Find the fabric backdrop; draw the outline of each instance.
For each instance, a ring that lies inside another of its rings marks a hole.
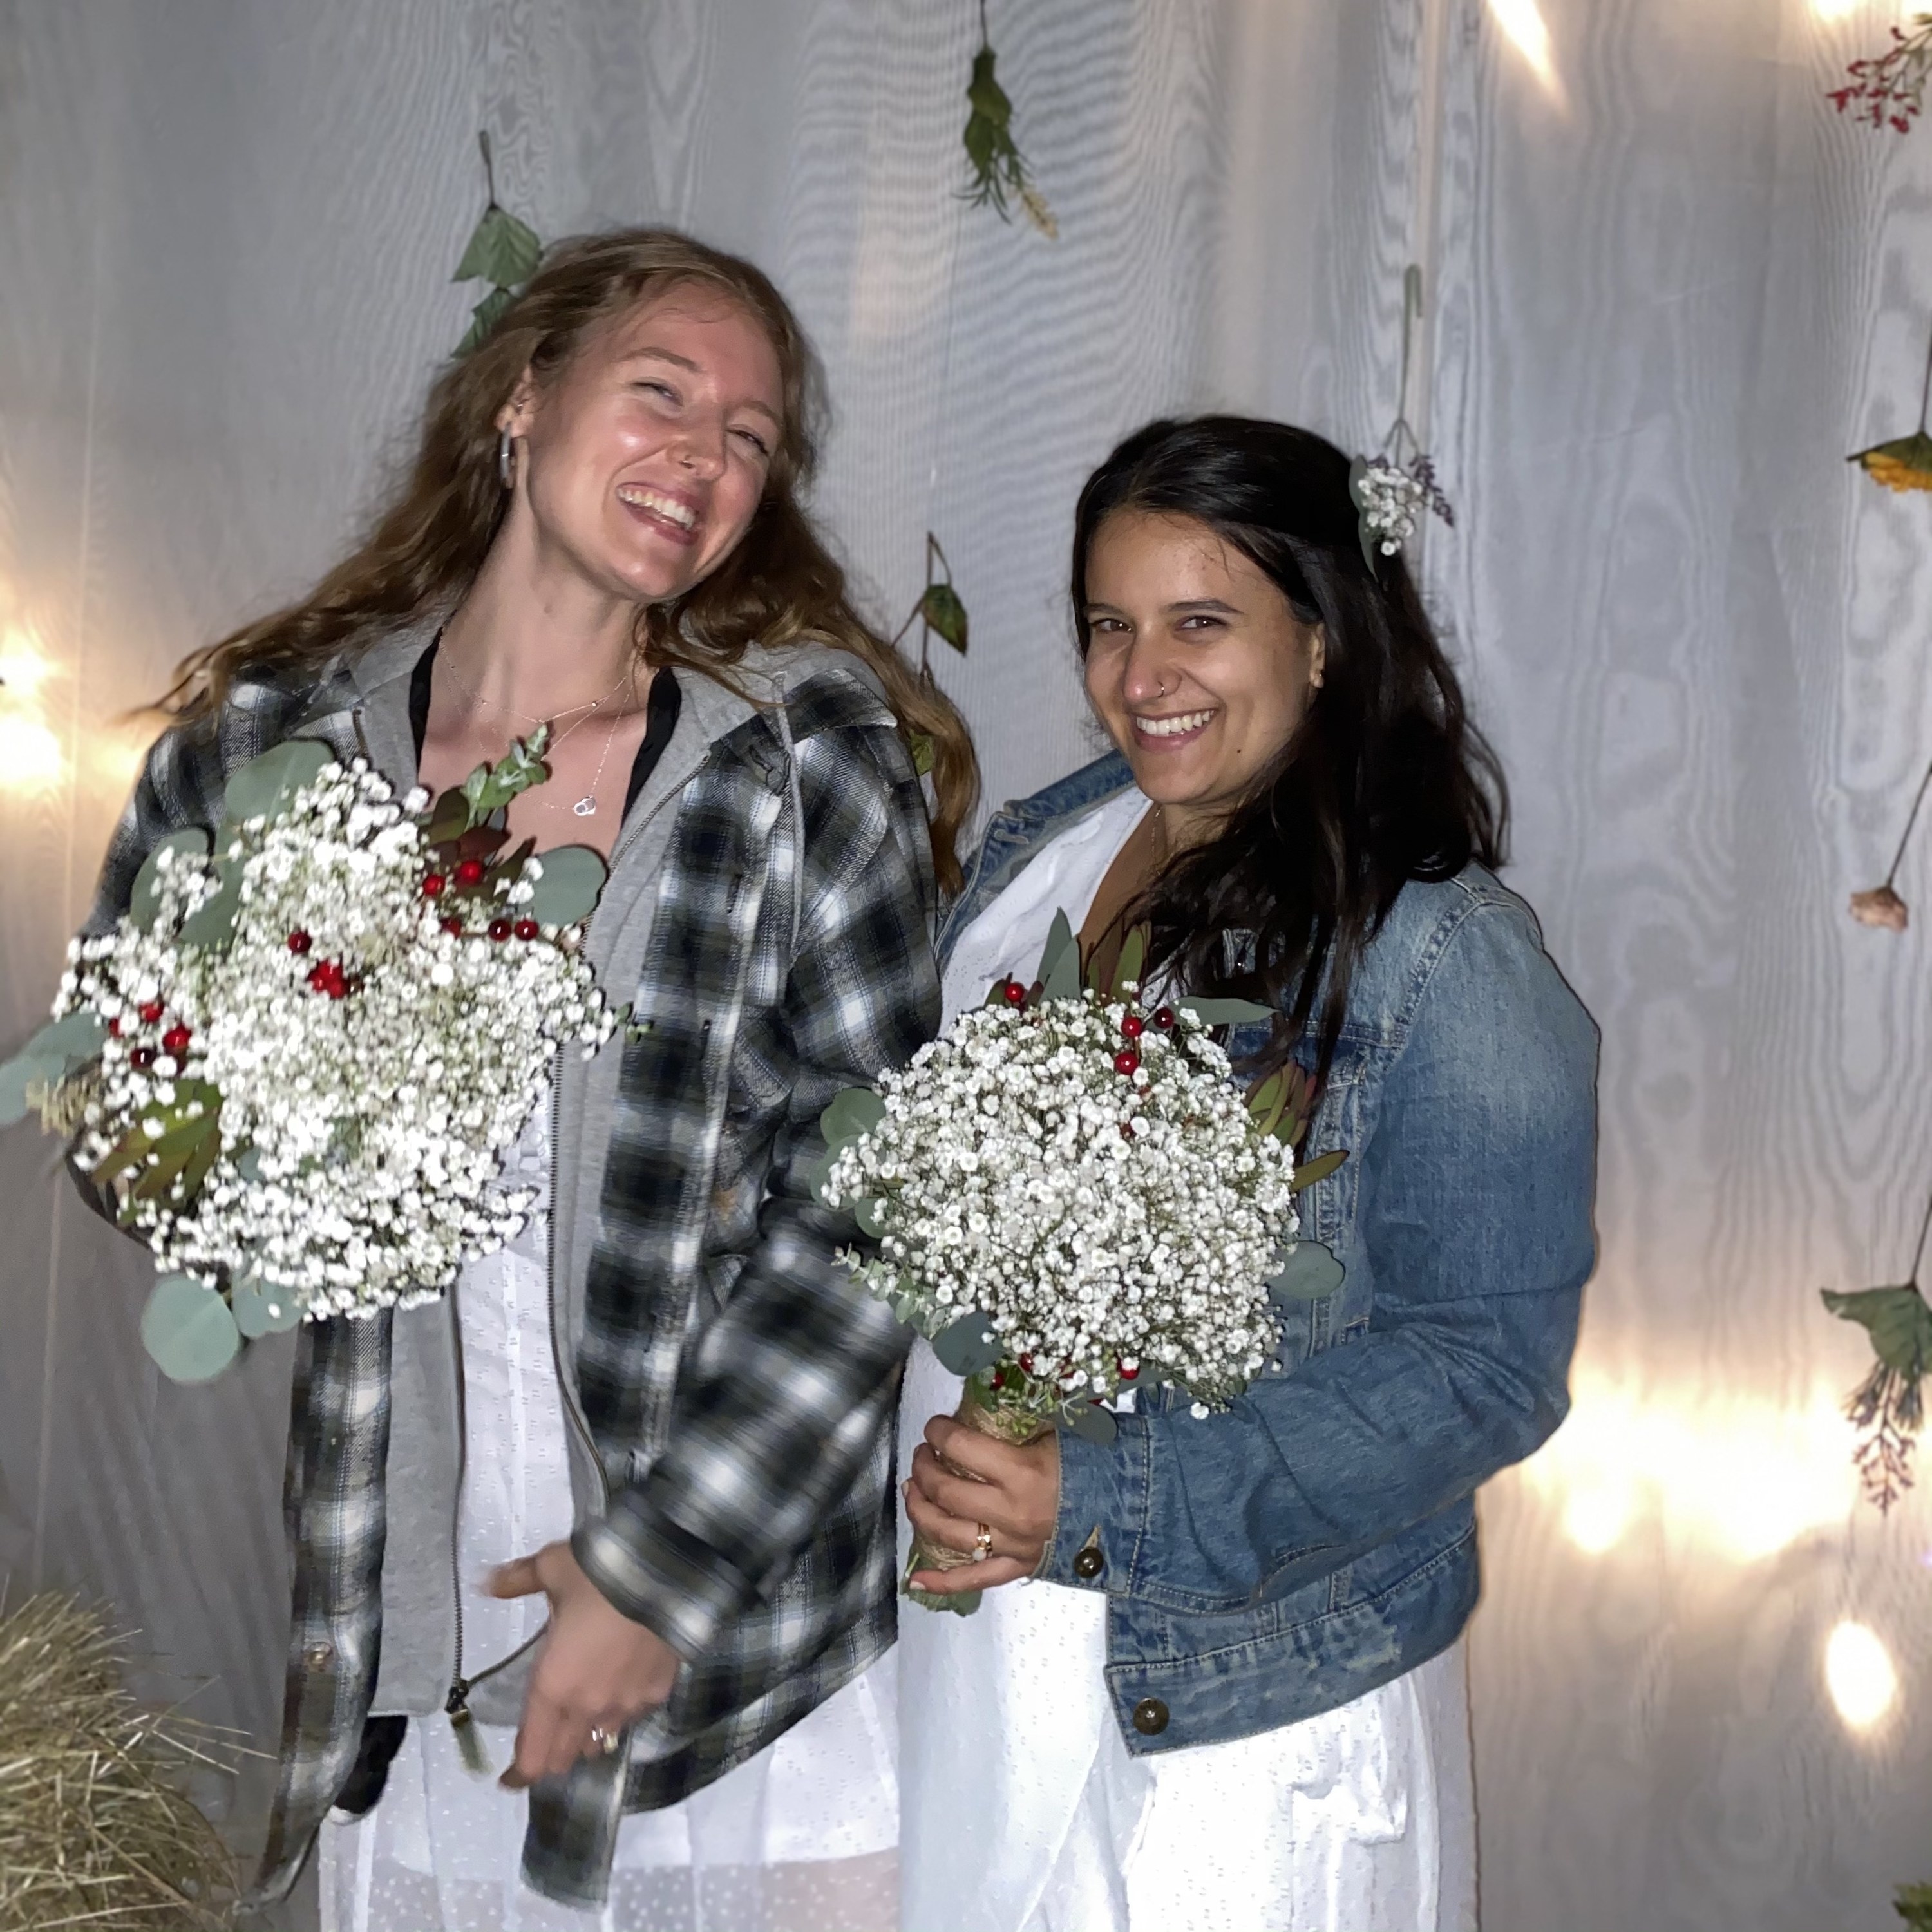
[[[1473,1640],[1485,1919],[1492,1932],[1886,1926],[1891,1885],[1932,1874],[1932,1510],[1858,1510],[1837,1401],[1863,1371],[1863,1337],[1821,1314],[1814,1291],[1900,1278],[1932,1168],[1927,941],[1853,927],[1844,899],[1881,874],[1932,731],[1932,500],[1885,496],[1841,458],[1912,424],[1932,304],[1932,132],[1882,135],[1834,116],[1822,93],[1897,16],[1868,0],[992,0],[992,23],[1020,136],[1062,228],[1055,243],[958,200],[970,0],[5,0],[0,39],[0,620],[52,668],[37,692],[0,689],[0,710],[49,725],[65,760],[50,783],[0,782],[0,1045],[37,1022],[141,743],[117,718],[194,644],[303,586],[344,545],[473,296],[446,279],[482,201],[475,132],[495,136],[500,199],[548,237],[610,221],[670,221],[759,259],[793,296],[825,358],[837,414],[816,502],[882,620],[910,608],[934,530],[972,614],[970,654],[937,664],[978,734],[992,799],[1023,793],[1090,753],[1069,646],[1064,556],[1077,484],[1118,435],[1157,412],[1219,405],[1288,417],[1366,447],[1396,406],[1404,264],[1426,272],[1411,415],[1433,442],[1456,523],[1427,532],[1429,591],[1515,786],[1516,884],[1604,1031],[1601,1241],[1571,1420],[1544,1454],[1484,1494],[1487,1588]],[[134,1334],[146,1264],[82,1214],[27,1127],[0,1140],[0,1575],[105,1595],[210,1716],[272,1736],[286,1604],[278,1512],[288,1345],[268,1343],[211,1390],[159,1383]],[[1900,1679],[1891,1711],[1855,1730],[1827,1692],[1825,1640],[1847,1617],[1878,1634]],[[260,1807],[258,1775],[213,1796],[244,1838]],[[1900,886],[1932,902],[1927,844]]]

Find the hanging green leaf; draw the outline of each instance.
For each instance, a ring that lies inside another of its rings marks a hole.
[[[502,316],[515,298],[515,290],[505,287],[493,287],[472,307],[471,322],[452,354],[459,358],[472,352],[489,338]]]
[[[968,615],[962,600],[950,582],[931,583],[922,594],[920,610],[922,621],[962,655],[968,650]]]
[[[1009,197],[1018,200],[1027,218],[1049,239],[1058,237],[1058,224],[1048,206],[1030,178],[1029,168],[1012,134],[1012,104],[995,76],[997,57],[987,34],[985,4],[981,0],[981,44],[974,57],[967,92],[970,112],[962,136],[973,177],[964,196],[974,206],[991,206],[1004,221],[1013,218]]]
[[[481,279],[494,284],[501,291],[521,286],[535,272],[541,257],[542,244],[534,230],[492,201],[471,234],[452,280],[458,282]]]
[[[1916,1284],[1884,1286],[1849,1293],[1821,1291],[1824,1304],[1830,1312],[1866,1328],[1879,1360],[1899,1374],[1916,1378],[1932,1372],[1932,1310]]]
[[[541,259],[542,244],[534,230],[498,204],[494,185],[493,154],[488,134],[479,131],[478,142],[485,172],[486,207],[466,245],[452,280],[457,282],[482,280],[491,285],[472,310],[471,325],[454,352],[458,358],[472,352],[488,338],[520,288],[535,274]]]

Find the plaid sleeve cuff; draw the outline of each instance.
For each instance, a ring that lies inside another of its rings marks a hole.
[[[753,1600],[756,1593],[750,1582],[716,1552],[668,1518],[643,1490],[632,1486],[617,1493],[606,1516],[586,1522],[573,1534],[571,1547],[580,1565],[607,1599],[626,1616],[647,1626],[686,1660],[695,1660],[715,1648],[721,1628]]]

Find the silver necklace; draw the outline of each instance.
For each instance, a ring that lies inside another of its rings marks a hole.
[[[452,660],[445,658],[441,660],[458,687],[472,701],[502,716],[510,717],[532,725],[549,722],[554,725],[556,717],[568,716],[572,711],[582,710],[585,714],[552,741],[553,747],[610,700],[628,682],[634,679],[634,661],[628,659],[616,684],[602,697],[584,705],[567,707],[546,718],[524,713],[488,699],[464,680]]]
[[[605,743],[600,757],[590,790],[572,805],[572,810],[575,815],[583,818],[595,815],[598,809],[597,793],[620,719],[613,719],[607,731]],[[634,679],[632,676],[632,708],[634,709]]]

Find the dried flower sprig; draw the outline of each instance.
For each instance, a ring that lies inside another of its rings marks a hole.
[[[1882,54],[1852,61],[1846,68],[1851,80],[1827,95],[1840,114],[1852,110],[1855,118],[1876,128],[1906,134],[1922,110],[1928,76],[1932,76],[1932,14],[1917,13],[1906,28],[1894,25],[1890,29],[1892,45]]]
[[[1849,907],[1852,917],[1862,925],[1903,933],[1909,925],[1909,907],[1893,884],[1932,782],[1932,763],[1928,763],[1909,812],[1902,834],[1884,879],[1877,887],[1852,892]]]
[[[1432,512],[1452,528],[1454,520],[1450,502],[1438,484],[1432,459],[1422,448],[1407,418],[1413,328],[1423,314],[1421,270],[1412,263],[1404,272],[1400,387],[1396,416],[1375,455],[1357,458],[1351,466],[1348,490],[1359,513],[1358,534],[1364,559],[1373,573],[1379,557],[1394,555],[1408,542],[1424,514]]]
[[[1006,222],[1013,219],[1008,196],[1017,200],[1029,221],[1049,239],[1058,238],[1058,221],[1032,178],[1029,168],[1012,134],[1012,104],[995,77],[996,57],[987,28],[986,0],[980,0],[981,44],[974,58],[967,93],[970,110],[962,138],[974,177],[964,196],[974,206],[991,206]]]
[[[1820,1292],[1827,1310],[1866,1328],[1876,1358],[1874,1367],[1847,1401],[1845,1413],[1861,1434],[1854,1459],[1866,1496],[1884,1514],[1912,1485],[1911,1461],[1917,1438],[1924,1426],[1924,1381],[1932,1371],[1932,1309],[1926,1301],[1917,1279],[1932,1222],[1932,1198],[1928,1199],[1911,1267],[1904,1284],[1880,1286],[1850,1294]]]

